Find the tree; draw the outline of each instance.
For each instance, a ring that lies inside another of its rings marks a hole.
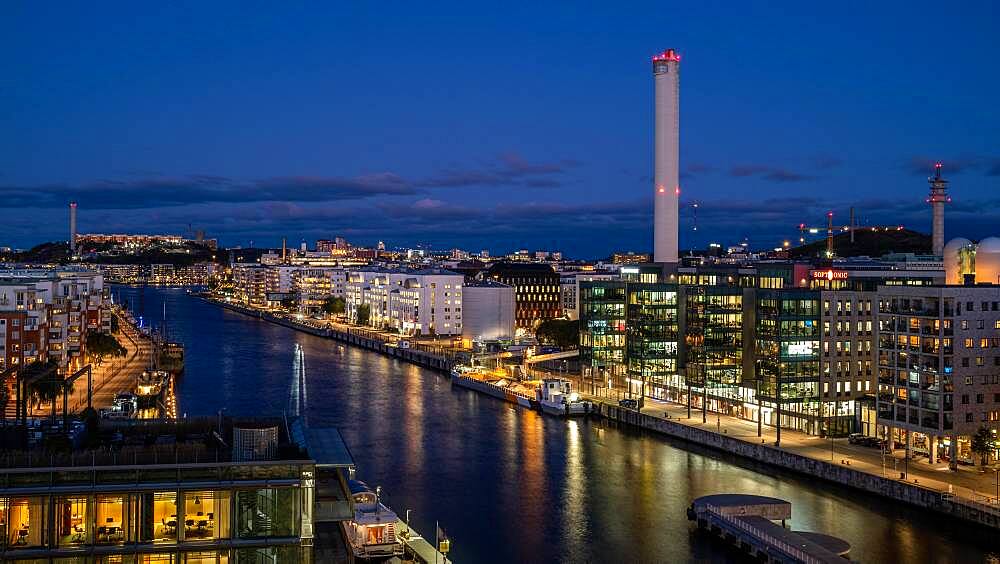
[[[322,308],[327,315],[341,315],[345,313],[346,309],[346,301],[343,297],[329,296],[324,301]]]
[[[93,330],[87,332],[86,345],[87,350],[94,359],[96,364],[100,367],[105,357],[119,358],[123,357],[127,354],[127,350],[113,335]]]
[[[19,377],[27,383],[27,392],[36,407],[51,401],[53,405],[52,410],[54,418],[56,399],[62,394],[72,390],[72,384],[66,382],[59,372],[59,364],[53,360],[45,361],[36,361],[25,366],[20,372]]]
[[[536,330],[536,337],[544,344],[548,344],[557,346],[563,349],[575,348],[578,344],[579,340],[579,320],[553,319],[541,322]]]
[[[281,299],[280,303],[283,308],[287,310],[291,310],[296,308],[298,303],[298,298],[294,295],[290,295]]]
[[[994,449],[994,445],[993,432],[988,428],[983,426],[972,436],[971,445],[971,449],[973,453],[979,455],[981,460],[981,464],[985,466],[988,462],[989,456]]]
[[[356,323],[360,325],[368,325],[370,320],[370,306],[367,304],[362,304],[357,307],[356,314]]]

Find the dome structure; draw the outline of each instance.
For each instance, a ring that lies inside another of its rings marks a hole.
[[[1000,238],[996,237],[989,237],[980,241],[976,249],[976,283],[987,283],[1000,284]]]
[[[944,263],[946,284],[963,284],[965,274],[971,274],[975,272],[975,245],[967,239],[963,238],[956,238],[949,241],[943,248],[943,259]]]

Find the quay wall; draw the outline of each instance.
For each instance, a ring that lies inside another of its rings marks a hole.
[[[659,418],[610,404],[599,403],[596,412],[610,420],[652,431],[764,463],[795,471],[810,476],[833,482],[898,501],[928,509],[995,529],[1000,529],[1000,508],[963,500],[919,485],[884,477],[837,464],[800,455],[766,444],[753,443],[701,428],[689,426],[679,422]]]
[[[971,502],[918,485],[868,473],[845,466],[803,456],[765,444],[758,444],[677,422],[651,416],[615,405],[595,401],[596,408],[591,413],[619,423],[659,433],[735,455],[847,486],[893,500],[924,508],[1000,531],[1000,507]],[[416,349],[402,349],[370,336],[365,329],[322,329],[260,311],[204,297],[207,301],[228,309],[322,337],[332,339],[386,355],[447,374],[453,365],[452,360],[444,356]]]
[[[414,348],[401,348],[388,343],[382,339],[376,337],[374,332],[363,329],[349,328],[345,330],[333,328],[319,328],[275,315],[271,313],[209,298],[203,296],[202,299],[226,309],[254,317],[316,336],[331,339],[383,354],[430,369],[448,373],[451,369],[453,362],[446,356]]]

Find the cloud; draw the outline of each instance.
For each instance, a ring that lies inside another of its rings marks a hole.
[[[424,193],[429,189],[478,186],[489,187],[519,186],[534,188],[548,188],[563,185],[560,175],[579,164],[574,161],[530,162],[516,154],[510,153],[497,158],[478,169],[452,169],[426,178],[408,179],[389,171],[357,176],[278,176],[247,181],[211,174],[192,174],[172,177],[154,174],[138,178],[129,173],[123,178],[101,179],[77,185],[59,184],[26,186],[0,185],[0,208],[43,207],[61,207],[73,199],[91,209],[133,209],[182,206],[203,203],[265,202],[270,201],[323,202],[354,200],[383,196],[410,196]]]
[[[742,164],[731,167],[729,171],[730,176],[739,178],[748,177],[755,177],[763,180],[780,183],[789,182],[795,182],[813,179],[817,177],[767,165],[757,164]]]
[[[943,166],[943,172],[944,176],[960,174],[967,172],[980,171],[987,176],[1000,176],[1000,157],[994,156],[969,156],[941,159],[934,159],[924,156],[914,156],[905,160],[901,165],[903,169],[915,175],[930,176],[934,174],[935,163],[941,162]]]
[[[810,159],[810,163],[813,168],[817,170],[829,170],[841,166],[844,162],[843,160],[837,157],[828,155],[820,155]]]
[[[705,163],[688,163],[683,166],[680,174],[680,178],[685,180],[714,172],[717,169],[713,166]]]
[[[518,186],[541,187],[557,187],[565,184],[564,179],[560,177],[581,163],[567,159],[551,162],[529,162],[516,153],[507,153],[479,168],[451,168],[416,182],[416,186],[425,188],[482,186],[487,187]]]

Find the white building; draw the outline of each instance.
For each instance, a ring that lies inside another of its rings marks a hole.
[[[420,270],[404,269],[366,268],[349,272],[345,292],[347,316],[353,322],[358,323],[360,309],[366,305],[369,311],[367,325],[374,327],[392,329],[406,335],[459,335],[462,331],[462,305],[463,275],[442,269],[424,269]]]
[[[489,340],[514,337],[515,331],[515,294],[513,286],[493,281],[477,281],[466,284],[463,289],[462,302],[463,326],[462,331],[463,338]]]

